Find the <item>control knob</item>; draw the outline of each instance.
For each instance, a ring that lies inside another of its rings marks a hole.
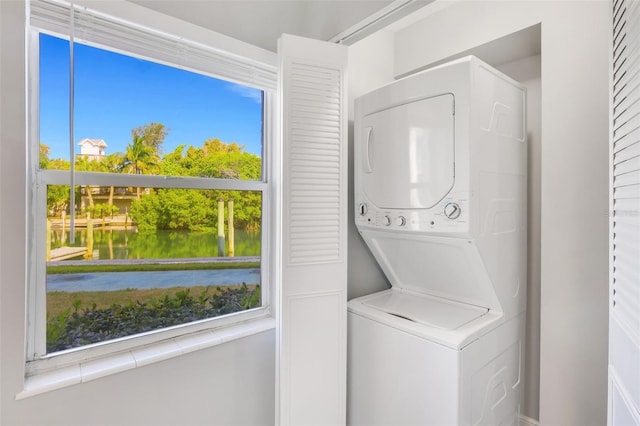
[[[406,224],[406,218],[403,216],[398,216],[395,221],[396,225],[399,226],[405,226]]]
[[[452,219],[456,219],[460,216],[461,212],[461,208],[460,208],[459,204],[458,204],[454,202],[450,202],[445,205],[444,209],[444,213],[447,218]]]
[[[387,215],[385,215],[382,221],[383,225],[388,226],[392,225],[391,224],[391,218]]]

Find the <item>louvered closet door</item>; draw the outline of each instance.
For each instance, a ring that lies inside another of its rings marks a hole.
[[[612,133],[612,186],[611,190],[613,211],[612,224],[612,254],[610,308],[609,405],[608,421],[610,425],[640,425],[640,1],[616,0],[611,3],[613,8]]]
[[[347,211],[346,71],[347,51],[345,46],[290,36],[283,36],[279,41],[282,150],[282,283],[279,296],[277,341],[278,345],[278,382],[277,423],[285,425],[338,425],[346,423],[346,385]]]

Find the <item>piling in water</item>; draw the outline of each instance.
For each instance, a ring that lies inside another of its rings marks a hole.
[[[93,235],[93,225],[90,212],[89,214],[88,212],[86,218],[87,222],[86,225],[87,247],[87,251],[84,257],[87,259],[92,259],[93,255],[93,244],[94,240]]]
[[[63,247],[66,243],[66,212],[63,210],[61,213],[62,225],[61,240],[61,244]]]
[[[225,256],[225,246],[224,223],[224,201],[221,197],[218,200],[218,224],[217,228],[218,234],[218,256]]]
[[[228,202],[228,224],[229,244],[228,257],[234,257],[234,236],[235,238],[234,231],[234,200],[230,199]]]

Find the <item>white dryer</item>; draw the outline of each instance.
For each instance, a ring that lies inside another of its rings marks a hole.
[[[392,289],[351,300],[348,305],[348,425],[516,425],[523,397],[524,330],[526,294],[526,139],[524,87],[473,56],[467,57],[393,82],[355,100],[354,149],[355,221],[360,233],[392,285]]]

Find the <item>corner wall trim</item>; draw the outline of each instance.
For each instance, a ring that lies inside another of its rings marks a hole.
[[[539,426],[539,422],[538,421],[533,419],[526,416],[520,415],[520,423],[519,421],[520,426]]]

